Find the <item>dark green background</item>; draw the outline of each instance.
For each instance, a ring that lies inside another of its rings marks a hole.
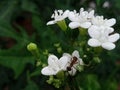
[[[27,51],[26,46],[31,42],[33,42],[37,44],[39,48],[41,53],[45,52],[47,50],[51,53],[56,53],[59,57],[59,53],[57,53],[57,48],[53,45],[58,42],[62,43],[62,47],[65,52],[69,50],[71,52],[73,51],[69,49],[66,49],[71,47],[65,43],[67,39],[65,39],[65,37],[63,33],[58,27],[54,25],[50,26],[46,26],[46,23],[52,18],[50,18],[52,14],[55,9],[60,9],[67,10],[65,9],[74,10],[79,10],[82,6],[86,10],[90,7],[90,3],[94,3],[95,5],[95,9],[94,7],[95,12],[99,15],[103,15],[106,18],[116,18],[117,22],[114,26],[115,32],[116,32],[120,33],[120,0],[108,0],[110,4],[110,7],[108,7],[104,8],[103,5],[106,0],[0,0],[0,90],[56,90],[55,88],[51,86],[46,83],[46,79],[48,79],[48,77],[42,76],[40,73],[41,67],[35,67],[35,59],[31,54],[31,53]],[[80,90],[119,90],[120,88],[120,41],[119,41],[117,42],[116,43],[116,47],[113,51],[106,52],[102,56],[103,61],[99,64],[98,64],[83,73],[81,73],[82,79],[78,77],[77,79],[82,89]],[[43,54],[40,55],[40,56],[43,62],[47,62],[47,58],[48,57]]]

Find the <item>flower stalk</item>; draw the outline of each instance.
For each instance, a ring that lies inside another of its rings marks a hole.
[[[66,31],[67,30],[67,26],[65,20],[61,20],[63,21],[58,21],[57,24],[61,29],[61,30]]]

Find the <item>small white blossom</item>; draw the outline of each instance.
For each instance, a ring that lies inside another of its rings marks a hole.
[[[63,10],[55,10],[51,17],[52,18],[55,20],[52,20],[47,23],[47,25],[51,25],[57,23],[59,21],[61,21],[68,17],[69,10],[66,10],[64,13]]]
[[[70,12],[68,16],[68,18],[73,22],[70,22],[69,27],[72,29],[79,28],[80,27],[85,28],[89,28],[91,25],[91,21],[90,23],[91,20],[94,16],[94,10],[93,10],[89,12],[83,10],[85,9],[81,8],[79,13],[78,14],[75,10]]]
[[[50,55],[48,58],[48,66],[44,67],[41,71],[42,74],[45,75],[56,75],[59,71],[64,70],[66,70],[66,66],[68,62],[68,57],[64,56],[59,59],[54,55]]]
[[[93,26],[96,26],[101,27],[99,26],[109,27],[113,26],[116,22],[116,19],[112,18],[113,19],[104,19],[104,17],[102,16],[95,16],[97,17],[93,17],[91,23],[92,21]]]
[[[110,2],[109,1],[105,1],[103,5],[104,8],[109,8],[110,6]]]
[[[82,60],[79,55],[79,53],[76,49],[72,54],[71,56],[69,53],[64,53],[63,56],[67,56],[69,59],[68,63],[66,67],[66,69],[70,75],[74,76],[75,75],[77,70],[76,69],[77,66],[80,65],[84,65],[83,61]],[[76,59],[76,60],[75,61],[75,59]],[[67,70],[68,69],[70,70]]]
[[[113,28],[106,27],[102,27],[92,26],[88,31],[88,33],[90,36],[91,37],[88,41],[88,45],[93,46],[91,47],[95,47],[102,46],[104,49],[111,50],[115,48],[115,46],[114,42],[116,42],[120,37],[120,35],[118,33],[110,34],[114,31]]]

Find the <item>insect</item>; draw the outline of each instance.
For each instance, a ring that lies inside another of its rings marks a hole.
[[[72,68],[74,64],[78,63],[77,60],[78,62],[78,58],[74,56],[73,58],[72,56],[71,62],[69,66],[67,66],[67,71],[71,71],[71,67]]]

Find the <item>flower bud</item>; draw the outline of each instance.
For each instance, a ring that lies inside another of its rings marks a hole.
[[[62,52],[62,48],[60,47],[58,47],[57,50],[58,53],[61,53]]]
[[[59,71],[56,75],[57,78],[60,79],[64,79],[64,71]]]
[[[43,63],[41,61],[37,61],[36,64],[37,67],[41,65],[43,65]]]
[[[43,68],[47,66],[46,64],[42,64],[42,66]]]
[[[98,63],[102,62],[101,61],[99,57],[95,57],[93,58],[94,62]]]
[[[60,87],[62,83],[59,79],[54,79],[53,85],[57,88],[61,88]]]
[[[37,45],[35,43],[31,43],[27,45],[27,49],[30,51],[33,51],[37,49]]]
[[[83,71],[84,69],[83,65],[77,65],[76,68],[79,72]]]
[[[54,80],[53,76],[51,76],[50,75],[49,80],[45,81],[49,84],[52,84]]]
[[[35,43],[31,43],[27,45],[28,52],[29,51],[34,55],[32,56],[36,56],[35,57],[39,62],[40,55],[37,45]]]
[[[55,47],[59,47],[60,45],[60,43],[55,43],[54,45]]]

